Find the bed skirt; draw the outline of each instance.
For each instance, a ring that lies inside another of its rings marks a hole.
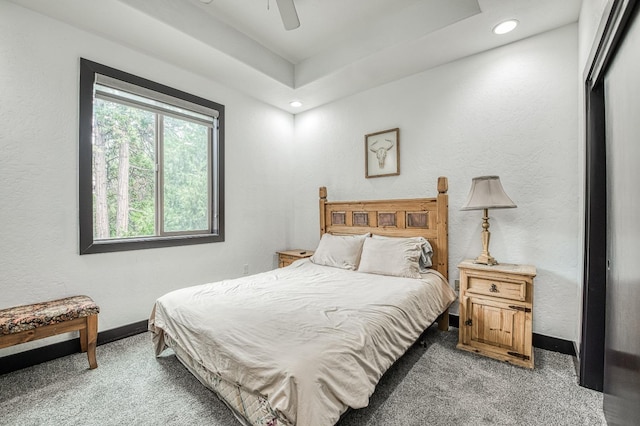
[[[271,408],[266,398],[258,393],[248,390],[237,384],[232,383],[207,370],[190,356],[167,334],[161,331],[165,345],[173,350],[178,360],[204,385],[215,393],[217,397],[229,407],[240,423],[246,426],[294,426]]]

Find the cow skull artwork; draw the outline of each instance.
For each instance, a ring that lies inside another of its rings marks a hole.
[[[369,148],[371,152],[375,153],[378,160],[378,164],[380,169],[384,168],[385,158],[386,160],[387,153],[394,145],[393,141],[388,139],[384,139],[384,142],[380,145],[377,144],[381,141],[377,140],[372,143],[370,148]]]
[[[399,129],[396,128],[368,134],[365,135],[365,178],[388,176],[400,175],[400,146]]]

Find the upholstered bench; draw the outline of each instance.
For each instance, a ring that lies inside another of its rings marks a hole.
[[[90,369],[97,368],[96,355],[97,323],[99,308],[89,296],[74,296],[62,299],[28,305],[19,306],[0,310],[0,349],[34,340],[72,331],[79,331],[80,337],[81,351],[87,353]]]

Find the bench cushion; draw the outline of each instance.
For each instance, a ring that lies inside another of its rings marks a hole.
[[[75,296],[66,298],[45,302],[19,306],[6,309],[0,310],[0,335],[4,335],[21,332],[39,327],[97,314],[99,313],[99,308],[91,298],[87,296]]]

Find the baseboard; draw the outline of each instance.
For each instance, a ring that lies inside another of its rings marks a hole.
[[[0,374],[4,374],[52,360],[80,352],[80,343],[79,338],[74,339],[45,346],[0,358]],[[99,332],[97,338],[97,344],[98,346],[128,337],[145,332],[148,328],[148,320],[142,321],[116,328]]]
[[[576,352],[574,346],[574,342],[553,337],[545,336],[537,333],[533,333],[532,340],[533,346],[542,349],[562,353],[576,357]],[[457,315],[450,314],[449,317],[450,326],[459,328],[459,316]]]
[[[144,320],[138,322],[113,329],[104,331],[98,333],[97,342],[97,346],[105,344],[135,335],[143,333],[148,331],[148,320]]]
[[[535,333],[533,333],[533,346],[543,349],[573,356],[575,357],[576,353],[575,351],[573,342],[566,340],[553,337],[546,336]]]
[[[449,314],[449,325],[452,327],[459,328],[459,315]]]

